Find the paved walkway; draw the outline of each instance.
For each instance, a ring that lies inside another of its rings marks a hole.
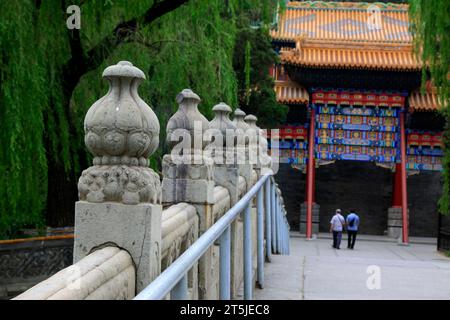
[[[357,241],[354,251],[346,249],[346,234],[340,250],[332,249],[330,239],[319,239],[307,241],[303,238],[291,236],[291,256],[272,255],[273,262],[265,264],[265,289],[255,289],[255,299],[285,299],[289,300],[306,299],[335,299],[339,300],[354,299],[450,299],[450,259],[436,252],[436,245],[430,244],[414,243],[408,246],[402,246],[390,241],[378,241],[372,238],[365,240]]]

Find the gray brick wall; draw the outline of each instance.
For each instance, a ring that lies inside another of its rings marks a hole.
[[[391,204],[393,175],[389,170],[377,166],[373,163],[364,162],[342,161],[316,169],[316,200],[320,207],[320,232],[327,232],[329,220],[337,207],[341,208],[345,212],[353,208],[361,215],[361,233],[383,235],[387,228],[387,211]],[[410,176],[408,180],[408,192],[410,216],[410,236],[436,236],[437,224],[437,201],[441,193],[440,172],[423,172],[418,175]],[[300,206],[305,200],[305,183],[306,175],[286,164],[280,164],[280,168],[276,176],[276,180],[283,192],[289,220],[292,230],[299,230]]]

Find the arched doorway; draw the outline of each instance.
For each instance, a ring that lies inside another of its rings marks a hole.
[[[383,235],[387,229],[387,213],[388,209],[391,205],[393,176],[391,170],[376,166],[373,162],[351,161],[336,161],[335,163],[321,167],[316,169],[316,201],[320,206],[319,232],[328,232],[331,218],[337,208],[340,208],[345,216],[352,208],[358,213],[361,219],[360,232],[366,234]]]

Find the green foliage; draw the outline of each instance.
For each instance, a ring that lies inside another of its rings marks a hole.
[[[83,129],[82,125],[87,109],[100,97],[106,93],[107,83],[99,78],[102,69],[121,60],[129,60],[146,73],[147,80],[142,83],[139,91],[141,96],[152,108],[158,116],[161,126],[161,142],[160,147],[153,158],[159,160],[163,154],[167,151],[165,147],[165,127],[168,120],[178,107],[175,101],[175,97],[183,88],[190,88],[200,96],[202,101],[198,109],[208,117],[212,117],[211,109],[214,104],[222,101],[235,106],[237,86],[234,72],[230,58],[233,52],[235,27],[232,16],[228,24],[222,16],[228,11],[221,1],[204,1],[193,1],[190,5],[184,6],[166,15],[154,25],[147,26],[139,30],[136,41],[118,47],[102,64],[98,69],[87,74],[82,78],[74,93],[72,104],[79,131],[76,139],[79,143],[79,150],[85,150],[83,142]],[[158,161],[153,161],[154,168],[158,170]]]
[[[439,203],[440,211],[445,214],[450,214],[450,109],[449,100],[450,88],[449,84],[450,56],[450,2],[447,0],[410,0],[410,13],[413,31],[415,35],[416,43],[416,50],[421,57],[426,63],[423,70],[423,80],[428,80],[428,72],[438,90],[438,92],[442,106],[441,111],[446,119],[446,124],[444,136],[445,152],[443,163],[444,171],[443,170],[444,184],[443,193]],[[425,85],[425,81],[423,81],[423,86]]]
[[[273,89],[274,85],[273,79],[269,74],[269,68],[278,61],[278,57],[276,53],[272,48],[269,33],[266,27],[254,29],[243,26],[247,25],[245,18],[241,22],[242,27],[238,35],[235,51],[234,60],[234,65],[236,72],[239,85],[239,102],[240,106],[246,113],[250,113],[256,115],[260,126],[266,128],[271,128],[284,121],[288,110],[286,106],[277,103],[275,93]]]
[[[245,76],[245,102],[247,106],[249,104],[250,94],[250,77],[251,67],[250,63],[251,57],[251,45],[249,41],[247,39],[246,43],[245,52],[245,66],[244,70]]]
[[[40,214],[45,205],[46,183],[47,167],[45,149],[43,144],[44,126],[44,107],[48,98],[48,93],[46,80],[43,76],[45,69],[40,63],[41,56],[34,50],[33,44],[39,32],[35,27],[36,19],[32,2],[0,1],[0,139],[1,143],[0,156],[0,237],[13,232],[18,227],[26,223],[37,224],[41,222]],[[5,19],[6,14],[10,17]]]
[[[271,85],[266,72],[259,76],[258,70],[266,70],[274,58],[266,28],[252,32],[248,27],[255,19],[263,25],[272,22],[276,0],[193,0],[148,24],[139,18],[153,5],[154,0],[77,0],[23,0],[18,1],[0,1],[0,238],[10,237],[23,227],[42,227],[47,207],[64,207],[62,201],[66,201],[66,207],[73,208],[73,199],[54,194],[46,195],[49,187],[58,190],[49,174],[56,172],[63,174],[61,181],[76,193],[76,180],[81,170],[90,164],[90,157],[84,146],[83,120],[87,109],[107,91],[107,85],[100,76],[104,68],[121,60],[128,60],[144,71],[147,78],[140,87],[140,94],[153,108],[161,123],[160,148],[151,159],[151,166],[158,171],[161,155],[167,151],[164,143],[165,128],[168,118],[176,111],[175,95],[184,88],[192,88],[202,99],[199,110],[211,118],[211,107],[222,100],[233,107],[238,104],[238,89],[246,85],[242,77],[244,67],[233,63],[241,52],[243,35],[248,34],[252,50],[250,79],[252,91],[248,106],[254,112],[258,102],[256,92],[262,92],[267,98],[261,100],[261,107],[276,110],[274,94],[268,90]],[[102,49],[102,56],[92,58],[89,53],[110,36],[119,24],[135,19],[135,29],[127,31],[133,36]],[[78,48],[76,40],[77,32],[66,29],[66,8],[72,4],[81,4],[81,26]],[[79,78],[67,71],[83,70]],[[72,216],[74,212],[67,212],[61,209],[60,216]],[[87,68],[87,60],[96,67]],[[257,42],[258,35],[264,38]]]

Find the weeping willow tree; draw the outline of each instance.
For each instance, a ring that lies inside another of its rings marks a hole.
[[[239,85],[233,65],[240,17],[250,14],[265,22],[270,21],[277,0],[108,0],[72,1],[60,0],[23,0],[19,1],[0,1],[0,238],[11,237],[24,227],[38,227],[46,225],[60,226],[73,224],[73,205],[77,198],[76,183],[81,171],[90,164],[90,157],[84,146],[83,120],[87,109],[107,91],[107,84],[99,77],[104,68],[121,60],[128,60],[145,72],[147,79],[140,88],[140,96],[152,106],[164,129],[168,119],[176,110],[175,95],[184,88],[190,87],[203,98],[199,108],[205,115],[211,116],[211,107],[221,100],[236,107]],[[67,7],[74,4],[81,7],[81,30],[66,28]],[[150,164],[158,170],[158,160],[166,147],[162,144]]]
[[[238,81],[238,102],[241,108],[247,113],[251,113],[257,116],[260,127],[271,128],[284,121],[288,110],[287,106],[277,103],[275,91],[273,90],[274,84],[273,78],[269,74],[269,68],[278,62],[278,56],[272,47],[269,31],[271,24],[263,21],[258,21],[258,17],[266,17],[267,22],[273,13],[269,12],[250,10],[251,14],[240,16],[237,25],[239,25],[236,43],[234,59],[233,63]],[[279,7],[280,10],[284,10],[284,1]]]
[[[415,35],[417,52],[425,63],[423,70],[423,86],[430,76],[436,86],[442,107],[441,111],[446,119],[446,123],[444,137],[445,156],[443,162],[443,172],[444,184],[442,197],[439,202],[439,206],[441,213],[450,214],[450,107],[449,103],[450,59],[450,2],[447,0],[410,0],[410,13],[413,31]]]

